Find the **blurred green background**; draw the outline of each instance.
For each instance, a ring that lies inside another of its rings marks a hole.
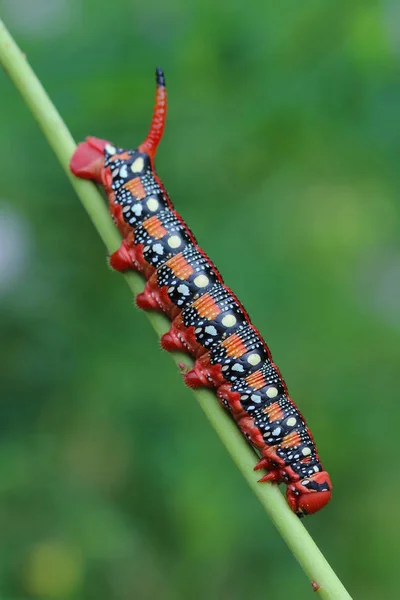
[[[352,0],[264,3],[156,0],[150,4],[125,0],[104,4],[94,0],[0,0],[1,13],[77,140],[91,133],[128,147],[141,143],[147,131],[153,106],[155,65],[165,68],[170,104],[166,133],[157,158],[158,171],[176,205],[265,336],[299,406],[305,414],[335,486],[332,504],[305,524],[356,599],[398,598],[398,559],[400,534],[398,449],[400,408],[398,393],[400,326],[400,174],[398,164],[400,149],[400,7],[397,1]],[[0,442],[0,598],[6,599],[132,600],[310,598],[312,588],[225,451],[144,316],[132,307],[132,298],[122,278],[106,267],[105,249],[33,119],[5,74],[0,74],[0,214],[1,389]]]

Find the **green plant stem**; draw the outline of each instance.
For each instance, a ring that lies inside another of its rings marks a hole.
[[[204,390],[194,392],[199,403],[240,470],[311,582],[315,582],[320,586],[317,593],[321,598],[329,600],[352,599],[298,518],[292,513],[277,486],[256,483],[259,477],[253,470],[256,457],[226,413],[221,409],[213,393]],[[113,224],[101,195],[92,183],[75,178],[70,172],[69,163],[76,146],[74,140],[26,59],[0,20],[0,62],[23,97],[42,130],[109,252],[115,251],[120,243],[120,236]],[[155,313],[146,313],[153,327],[160,336],[169,329],[169,323],[162,315]],[[136,273],[128,273],[125,278],[134,295],[143,290],[143,280]],[[183,361],[190,365],[190,360],[184,355],[174,355],[175,362]]]

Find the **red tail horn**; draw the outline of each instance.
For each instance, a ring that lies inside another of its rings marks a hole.
[[[155,103],[152,120],[149,132],[144,142],[139,147],[139,151],[149,154],[152,159],[154,158],[159,143],[162,137],[165,125],[167,106],[167,97],[164,74],[161,68],[156,68],[156,82],[157,86]]]

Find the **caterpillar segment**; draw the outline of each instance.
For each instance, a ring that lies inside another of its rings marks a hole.
[[[161,339],[162,347],[169,351],[185,351],[196,359],[193,369],[182,371],[186,384],[192,387],[208,386],[215,389],[219,401],[232,415],[241,431],[261,456],[254,469],[268,471],[259,480],[286,484],[286,495],[290,507],[299,517],[318,511],[330,501],[332,486],[328,473],[322,467],[313,438],[300,412],[289,396],[286,385],[272,358],[267,345],[234,294],[225,286],[218,270],[201,248],[180,215],[175,211],[164,187],[154,170],[154,158],[164,130],[167,106],[167,98],[163,71],[156,69],[156,100],[149,132],[144,142],[136,150],[126,150],[100,138],[89,137],[79,145],[71,160],[71,170],[76,176],[93,180],[105,189],[111,214],[123,238],[121,246],[110,258],[110,265],[119,272],[132,269],[141,273],[147,281],[143,292],[136,297],[137,306],[146,310],[158,310],[166,314],[172,321],[170,329]]]
[[[148,310],[162,310],[172,321],[182,310],[188,306],[201,295],[210,291],[217,283],[222,281],[218,272],[197,247],[193,245],[187,245],[183,251],[172,257],[159,267],[146,283],[144,291],[136,297],[136,302],[139,307]]]
[[[181,312],[174,320],[169,331],[161,339],[161,344],[163,348],[169,351],[186,349],[193,356],[197,358],[214,346],[219,344],[226,337],[242,327],[247,323],[247,316],[240,306],[233,299],[229,289],[218,282],[210,291],[203,294]]]
[[[239,379],[245,374],[258,370],[261,364],[270,358],[269,350],[257,330],[251,324],[247,324],[227,337],[220,343],[212,347],[208,352],[197,359],[192,370],[187,373],[184,378],[186,383],[189,387],[195,388],[204,386],[209,387],[218,387],[227,382],[233,382]]]

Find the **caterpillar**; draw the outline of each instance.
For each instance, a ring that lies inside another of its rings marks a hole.
[[[285,381],[273,361],[269,348],[235,295],[225,284],[220,273],[202,249],[198,246],[194,235],[174,208],[166,191],[154,168],[154,158],[164,130],[167,108],[167,95],[163,71],[157,67],[155,105],[149,132],[144,142],[135,150],[125,150],[104,139],[89,137],[79,144],[71,160],[70,169],[75,176],[92,180],[103,186],[109,201],[111,215],[123,238],[120,248],[110,256],[110,266],[121,272],[132,269],[142,274],[146,280],[144,291],[137,296],[136,303],[141,309],[163,311],[172,322],[170,329],[161,339],[162,347],[170,352],[179,350],[189,353],[195,360],[194,367],[183,376],[186,384],[193,388],[202,386],[214,388],[219,401],[231,414],[241,431],[261,457],[254,469],[268,471],[259,481],[285,483],[288,505],[299,517],[316,512],[330,502],[332,486],[329,475],[323,468],[311,433],[301,413],[289,396]]]

